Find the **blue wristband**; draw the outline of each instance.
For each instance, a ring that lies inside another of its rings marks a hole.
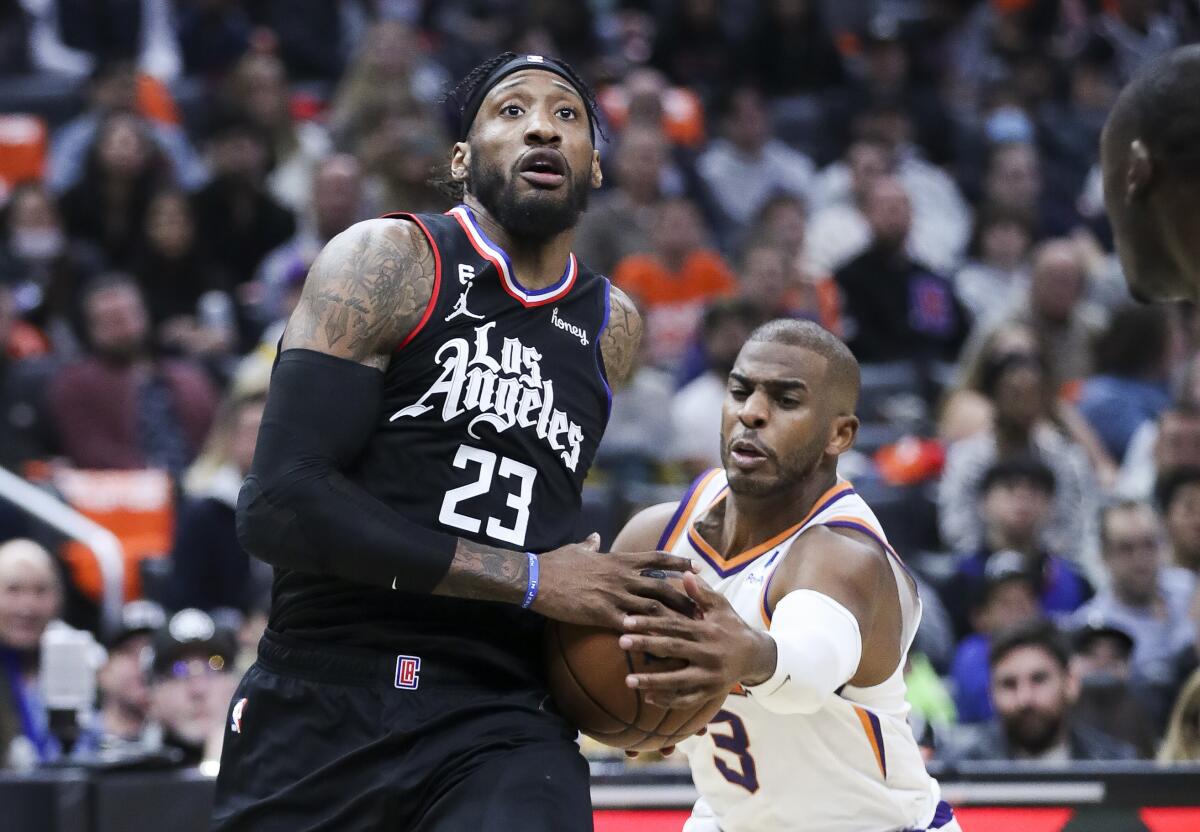
[[[537,595],[539,583],[539,559],[537,555],[531,552],[527,552],[528,562],[528,584],[524,599],[521,605],[522,609],[527,609],[531,606]]]

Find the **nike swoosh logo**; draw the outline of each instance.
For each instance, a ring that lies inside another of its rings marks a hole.
[[[397,590],[397,584],[398,576],[393,577],[393,582],[391,587],[393,590]]]

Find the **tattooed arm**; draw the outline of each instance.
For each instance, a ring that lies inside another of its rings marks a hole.
[[[625,292],[611,285],[609,322],[602,335],[601,351],[608,380],[614,390],[625,385],[632,376],[643,332],[643,322],[635,305]]]
[[[315,261],[283,339],[283,349],[272,379],[251,471],[239,496],[237,519],[239,540],[248,552],[281,569],[329,576],[400,590],[520,604],[528,582],[527,555],[418,526],[345,475],[359,459],[380,422],[384,371],[394,349],[417,324],[430,302],[435,278],[432,251],[419,229],[399,220],[374,220],[357,224],[330,242]],[[542,556],[541,591],[533,608],[550,617],[614,627],[627,612],[674,599],[667,583],[638,575],[642,568],[678,569],[687,561],[654,553],[617,559],[591,557],[597,544],[567,545]]]

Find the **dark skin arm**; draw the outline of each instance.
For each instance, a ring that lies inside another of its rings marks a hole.
[[[331,240],[314,263],[284,335],[282,350],[305,349],[352,361],[379,371],[380,386],[394,349],[419,322],[431,298],[435,277],[434,256],[422,232],[413,224],[399,220],[378,219],[359,223]],[[659,581],[639,575],[644,568],[687,570],[688,561],[651,550],[614,557],[595,558],[598,539],[584,541],[541,554],[540,590],[532,609],[559,620],[618,628],[625,613],[657,614],[665,604],[684,608],[688,602],[681,593]],[[447,572],[434,589],[434,594],[515,603],[522,601],[529,578],[526,554],[455,537],[455,554]],[[604,355],[617,373],[626,372],[637,345],[628,341],[641,333],[636,312],[614,302],[612,319],[619,327],[605,333]],[[388,510],[347,479],[339,487],[355,492],[357,499],[374,501],[379,512]],[[364,448],[370,436],[361,437]]]
[[[669,611],[652,616],[635,614],[626,618],[621,647],[687,660],[690,666],[678,671],[629,675],[626,683],[641,690],[646,701],[665,707],[694,707],[731,689],[737,683],[753,687],[772,677],[777,662],[775,642],[764,633],[749,626],[722,595],[712,590],[694,575],[684,575],[684,586],[703,614],[695,620]],[[852,530],[815,527],[796,540],[772,582],[768,599],[773,609],[787,593],[806,588],[826,594],[847,608],[858,621],[863,645],[862,657],[848,684],[865,687],[883,682],[894,672],[900,657],[900,606],[886,553],[872,539]]]
[[[611,289],[609,322],[601,337],[601,351],[609,383],[614,390],[622,387],[628,382],[633,371],[639,346],[643,336],[643,323],[635,305],[628,295],[614,285]]]

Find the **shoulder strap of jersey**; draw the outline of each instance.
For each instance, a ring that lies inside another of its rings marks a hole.
[[[421,318],[413,328],[395,348],[396,352],[400,351],[410,343],[418,335],[428,322],[436,307],[442,281],[442,258],[440,249],[435,236],[427,223],[431,218],[408,212],[389,212],[380,217],[386,219],[399,219],[415,223],[421,230],[430,246],[434,259],[435,271],[433,287],[428,301]]]
[[[725,486],[724,471],[718,467],[702,473],[690,486],[680,501],[678,506],[662,533],[658,542],[658,551],[670,551],[688,525],[697,508],[706,504],[704,497]],[[718,488],[714,489],[715,484]]]

